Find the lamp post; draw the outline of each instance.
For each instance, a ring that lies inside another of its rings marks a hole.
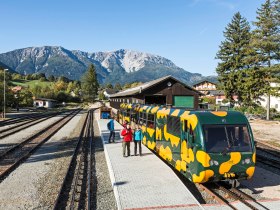
[[[4,121],[6,117],[5,118],[5,113],[6,109],[5,111],[6,103],[5,90],[6,83],[5,78],[5,71],[8,71],[8,69],[4,69],[4,89],[3,93],[4,97],[3,112],[3,117]]]

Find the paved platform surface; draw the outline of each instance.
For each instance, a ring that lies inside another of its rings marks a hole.
[[[101,119],[98,122],[102,138],[105,144],[104,147],[109,165],[110,174],[115,194],[119,209],[141,209],[160,208],[160,207],[173,209],[178,207],[192,209],[201,209],[195,199],[178,178],[171,169],[142,144],[142,150],[143,156],[138,156],[122,157],[122,146],[118,131],[116,137],[116,143],[108,144],[109,131],[107,129],[107,124],[108,120]],[[115,129],[120,131],[123,127],[116,122],[115,125]],[[131,144],[131,153],[133,156],[134,150],[134,144]]]
[[[107,122],[110,120],[101,119],[97,120],[101,137],[104,143],[104,149],[111,180],[117,203],[118,209],[127,210],[168,209],[172,210],[195,209],[205,209],[209,210],[224,209],[231,209],[230,207],[221,205],[208,205],[210,204],[201,205],[193,196],[170,168],[161,160],[142,144],[142,150],[143,156],[133,156],[134,152],[134,143],[131,144],[131,152],[132,156],[128,157],[122,157],[122,146],[120,136],[119,134],[123,127],[119,123],[115,121],[116,137],[116,143],[108,143],[109,133],[107,129]],[[279,209],[279,200],[260,202],[268,209]],[[232,205],[239,209],[245,210],[246,209],[250,209],[238,202],[233,202]]]

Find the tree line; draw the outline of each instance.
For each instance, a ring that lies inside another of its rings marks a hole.
[[[226,27],[223,33],[225,38],[220,45],[216,57],[219,61],[216,71],[218,75],[218,79],[225,94],[232,104],[238,103],[239,105],[247,107],[254,107],[258,106],[258,101],[263,100],[261,96],[279,95],[279,87],[273,87],[269,84],[272,82],[280,83],[280,64],[279,66],[280,55],[280,0],[266,0],[256,12],[256,19],[252,24],[253,28],[244,16],[243,16],[238,11],[233,17],[231,21]],[[238,96],[238,101],[234,101],[234,96]],[[267,117],[269,120],[269,108],[268,108]],[[268,101],[268,106],[270,106]]]
[[[28,107],[33,106],[33,98],[45,98],[57,100],[59,102],[92,102],[96,99],[99,86],[98,82],[95,68],[92,63],[82,77],[80,81],[76,80],[71,80],[66,77],[62,76],[58,77],[51,75],[47,77],[44,73],[24,75],[17,74],[15,73],[5,72],[5,88],[6,106],[11,107]],[[2,111],[4,104],[3,105],[4,85],[4,71],[0,69],[0,111]],[[15,85],[14,82],[24,83],[32,81],[32,80],[36,80],[34,84],[30,85],[24,85],[21,90],[17,92],[13,92],[12,90]],[[42,82],[50,82],[44,84]]]

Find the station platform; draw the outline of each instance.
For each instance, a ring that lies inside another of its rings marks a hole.
[[[122,152],[122,145],[120,137],[120,132],[123,128],[119,123],[115,121],[116,139],[115,143],[108,144],[109,132],[107,128],[107,124],[109,120],[101,119],[98,122],[99,130],[101,134],[101,137],[104,143],[104,150],[115,195],[117,203],[118,209],[126,210],[147,209],[203,209],[193,196],[170,168],[148,149],[142,144],[142,156],[134,156],[134,143],[131,144],[131,157],[123,157]]]

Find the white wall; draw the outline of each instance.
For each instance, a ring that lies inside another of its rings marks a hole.
[[[279,113],[280,111],[280,97],[270,96],[270,108],[275,108]],[[267,106],[267,98],[269,97],[265,96],[260,97],[264,100],[258,101],[261,103],[261,107],[262,105],[265,109]],[[278,86],[279,88],[280,84],[272,83],[271,82],[271,87],[276,87]]]

